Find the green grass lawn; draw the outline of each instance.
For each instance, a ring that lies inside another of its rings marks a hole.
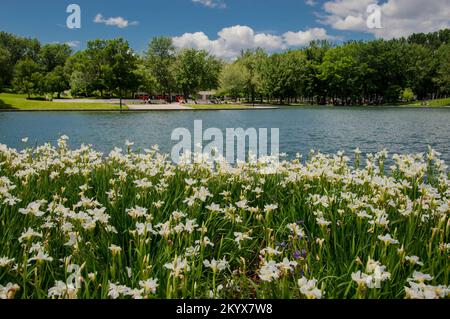
[[[439,107],[450,106],[450,98],[445,98],[447,99],[441,99],[431,100],[427,101],[429,107]],[[423,107],[425,106],[420,104],[422,103],[420,101],[405,105],[408,106],[412,106]]]
[[[27,100],[26,95],[14,94],[8,94],[4,93],[0,95],[0,110],[6,110],[4,109],[15,110],[82,110],[119,110],[121,106],[117,105],[104,103],[74,103],[54,102],[34,100]],[[123,105],[123,109],[127,109],[127,107]]]

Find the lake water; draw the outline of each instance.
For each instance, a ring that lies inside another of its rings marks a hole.
[[[426,152],[428,144],[443,154],[442,158],[450,163],[450,109],[384,108],[352,108],[304,107],[302,108],[284,108],[277,110],[157,112],[140,113],[68,112],[48,112],[0,113],[0,143],[19,149],[23,146],[21,139],[29,136],[29,143],[55,142],[61,134],[69,135],[71,146],[78,146],[82,143],[91,144],[97,149],[103,152],[108,152],[115,146],[124,147],[125,140],[135,141],[135,147],[147,148],[157,143],[163,152],[169,153],[176,142],[171,141],[171,134],[174,128],[183,127],[193,130],[194,120],[203,120],[203,128],[217,127],[225,133],[225,128],[280,128],[280,151],[292,156],[299,152],[305,155],[312,149],[332,154],[341,149],[349,153],[358,146],[365,153],[378,151],[385,148],[390,152],[404,153],[419,152]]]

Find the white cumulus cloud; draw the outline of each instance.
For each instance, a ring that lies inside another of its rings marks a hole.
[[[226,8],[226,5],[224,1],[222,0],[192,0],[192,2],[200,4],[210,8],[222,8],[220,9]]]
[[[332,0],[324,3],[323,8],[323,13],[320,17],[319,21],[332,27],[338,30],[343,30],[360,31],[374,34],[376,37],[388,39],[396,37],[405,37],[414,33],[425,32],[431,32],[450,27],[450,0],[433,0],[429,1],[419,0],[388,0],[383,2],[374,0]],[[371,29],[367,27],[367,7],[372,4],[378,4],[381,11],[381,29]]]
[[[282,35],[277,35],[266,33],[260,33],[256,32],[251,28],[247,26],[238,25],[225,28],[218,32],[218,37],[215,39],[210,39],[204,32],[188,33],[173,38],[174,45],[178,48],[193,48],[206,50],[212,54],[222,58],[229,59],[237,57],[242,50],[260,48],[270,51],[274,51],[284,49],[291,47],[302,46],[309,44],[313,40],[333,39],[333,37],[327,34],[326,30],[322,28],[315,28],[303,31],[293,32],[287,32]]]
[[[317,3],[317,1],[315,0],[305,0],[305,3],[310,6],[315,6]]]
[[[324,40],[332,38],[328,35],[326,30],[322,28],[313,28],[308,30],[295,32],[290,31],[284,34],[283,36],[287,45],[290,46],[301,46],[308,45],[311,41],[316,40]]]
[[[134,26],[139,24],[139,22],[137,21],[130,21],[122,17],[116,17],[104,18],[102,14],[98,13],[94,18],[94,22],[97,23],[104,24],[108,26],[114,26],[120,28],[126,28],[130,26]]]

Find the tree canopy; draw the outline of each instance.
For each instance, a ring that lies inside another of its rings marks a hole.
[[[20,37],[0,31],[0,89],[5,87],[28,94],[59,94],[70,89],[73,96],[131,96],[138,91],[165,96],[175,93],[183,95],[187,98],[193,97],[201,90],[217,90],[220,94],[249,101],[290,103],[304,100],[311,103],[364,104],[394,103],[409,98],[428,99],[450,96],[450,29],[427,34],[414,34],[407,38],[387,40],[351,41],[338,45],[325,41],[314,41],[305,47],[270,54],[261,49],[243,51],[234,61],[223,61],[203,50],[190,48],[176,49],[170,37],[156,37],[149,42],[148,49],[141,55],[135,53],[125,39],[97,40],[88,41],[85,49],[73,52],[67,44],[40,44],[39,40]]]
[[[170,38],[162,37],[155,37],[149,44],[148,49],[145,54],[145,62],[149,72],[152,74],[155,80],[157,87],[156,89],[165,94],[170,94],[175,88],[175,81],[173,69],[175,60],[175,48]]]
[[[177,87],[187,99],[191,94],[195,94],[202,89],[211,89],[218,86],[218,77],[221,70],[221,64],[217,59],[209,55],[206,51],[193,49],[185,49],[180,51],[177,55],[174,67],[174,74],[177,85]]]

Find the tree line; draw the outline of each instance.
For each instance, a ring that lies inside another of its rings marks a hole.
[[[393,103],[403,100],[440,98],[450,95],[450,29],[427,34],[415,34],[410,37],[390,40],[350,41],[340,45],[335,45],[327,41],[315,41],[305,48],[270,54],[261,49],[243,51],[234,61],[224,61],[202,50],[194,49],[177,50],[169,37],[157,37],[151,40],[144,54],[137,54],[124,39],[100,40],[89,41],[85,50],[75,52],[66,44],[42,44],[36,39],[24,38],[0,31],[0,89],[23,93],[29,96],[58,95],[69,90],[73,96],[103,96],[130,97],[138,91],[164,96],[176,93],[195,98],[196,93],[201,90],[216,90],[217,95],[254,102],[289,103],[305,102],[321,104],[330,103],[347,105]]]

